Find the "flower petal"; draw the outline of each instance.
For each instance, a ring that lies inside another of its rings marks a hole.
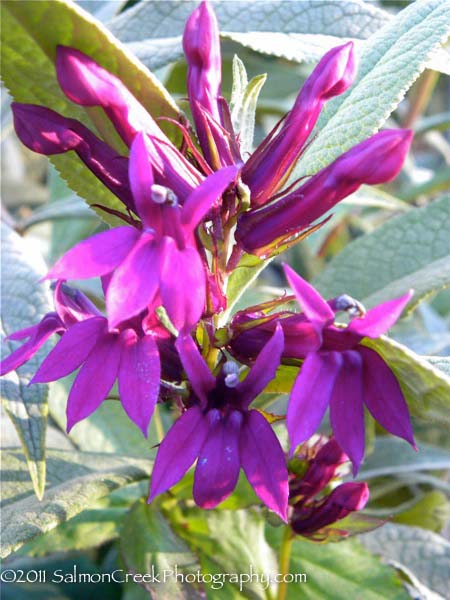
[[[208,432],[208,423],[199,407],[193,406],[184,413],[174,424],[168,432],[159,447],[152,473],[150,491],[148,502],[152,501],[155,497],[164,492],[177,483],[185,474],[197,458]]]
[[[295,295],[300,306],[306,317],[312,321],[325,325],[334,321],[334,313],[327,303],[312,285],[307,282],[302,278],[288,265],[284,262],[283,266],[287,280]]]
[[[94,304],[80,291],[67,285],[63,280],[58,280],[54,292],[54,303],[57,314],[64,324],[69,327],[78,322],[97,316],[103,316]]]
[[[206,296],[206,278],[204,266],[199,254],[195,248],[187,247],[183,250],[179,250],[175,240],[165,235],[162,254],[163,258],[161,270],[161,296],[166,310],[171,321],[178,330],[188,332],[197,324],[201,317],[205,306]]]
[[[287,427],[290,441],[291,455],[299,444],[312,436],[316,431],[325,413],[331,398],[335,381],[342,364],[342,359],[340,354],[336,352],[327,352],[325,353],[314,353],[307,356],[297,377],[291,392],[287,413]]]
[[[338,443],[350,459],[353,465],[353,474],[356,475],[364,455],[365,441],[365,432],[363,398],[363,362],[359,352],[350,350],[341,353],[343,363],[336,379],[334,386],[330,404],[330,419],[333,432]]]
[[[241,431],[240,442],[241,463],[248,480],[258,496],[269,508],[280,516],[282,520],[287,521],[288,483],[288,475],[284,453],[276,436],[266,419],[257,410],[251,410],[246,414],[244,424]]]
[[[114,272],[107,290],[106,301],[108,318],[111,330],[121,322],[134,316],[146,308],[151,302],[158,290],[159,284],[159,248],[153,241],[153,235],[143,233],[126,258]]]
[[[232,412],[223,420],[218,410],[210,410],[207,415],[209,423],[209,432],[200,452],[195,472],[193,491],[193,496],[197,505],[203,508],[210,509],[215,507],[229,496],[234,489],[238,481],[240,468],[239,445],[239,434],[242,422],[242,413],[236,411]]]
[[[43,362],[31,381],[31,383],[41,383],[53,381],[64,377],[79,367],[92,350],[103,333],[106,333],[106,319],[103,317],[94,317],[75,324],[68,329]]]
[[[416,449],[408,408],[398,381],[384,360],[373,350],[359,345],[358,351],[363,358],[364,365],[363,369],[364,383],[364,401],[373,418],[377,421],[390,433],[406,440]]]
[[[4,375],[17,368],[29,360],[49,338],[54,333],[64,331],[64,327],[56,313],[50,313],[45,315],[41,322],[29,328],[11,334],[7,339],[14,340],[23,339],[25,336],[30,338],[20,347],[15,350],[0,363],[0,375]]]
[[[196,394],[202,403],[203,407],[207,407],[208,393],[215,387],[216,381],[205,361],[201,355],[194,341],[190,335],[180,335],[175,343],[177,349],[182,362],[183,367]]]
[[[376,338],[386,333],[388,329],[394,325],[399,318],[404,308],[409,303],[414,293],[412,289],[404,295],[398,298],[380,304],[369,310],[363,317],[353,319],[347,329],[358,334],[372,338]]]
[[[131,420],[142,430],[143,434],[147,436],[148,427],[158,398],[160,384],[161,368],[158,347],[152,336],[147,335],[139,339],[133,330],[128,329],[121,334],[121,343],[122,349],[118,379],[120,398],[125,411]]]
[[[45,279],[84,279],[104,275],[114,270],[124,260],[131,250],[139,237],[138,230],[128,226],[121,226],[97,234],[78,243],[61,257],[47,275]]]
[[[130,149],[129,166],[129,175],[130,183],[137,211],[145,227],[155,227],[155,212],[161,210],[155,204],[151,197],[151,187],[154,182],[152,167],[149,161],[147,148],[143,132],[139,133],[134,139]]]
[[[113,386],[118,374],[121,348],[118,335],[106,335],[101,337],[76,376],[68,398],[67,409],[67,433],[71,430],[74,425],[94,412],[107,396]]]
[[[242,408],[247,408],[252,401],[261,393],[269,382],[275,377],[277,368],[280,364],[281,357],[284,345],[284,337],[281,325],[278,323],[272,337],[264,347],[260,353],[245,379],[235,387],[240,399],[240,404]]]

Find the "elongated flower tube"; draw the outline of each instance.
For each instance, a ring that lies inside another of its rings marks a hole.
[[[191,337],[181,336],[176,343],[185,370],[192,386],[191,405],[174,424],[160,445],[152,474],[149,502],[178,482],[197,459],[193,491],[195,502],[203,508],[213,508],[228,497],[236,487],[241,466],[250,483],[261,500],[285,521],[287,517],[288,477],[285,458],[277,438],[269,424],[260,412],[250,409],[250,404],[264,389],[267,384],[275,375],[283,347],[283,331],[278,327],[268,344],[264,347],[244,380],[239,380],[237,364],[227,361],[217,377],[213,376]]]
[[[222,124],[222,119],[220,113],[218,99],[220,95],[221,83],[221,56],[218,23],[214,12],[208,2],[204,1],[193,11],[186,24],[183,36],[183,47],[188,65],[187,86],[191,110],[202,150],[209,163],[212,164],[210,141],[214,139],[212,132],[207,128],[203,111],[207,112],[217,124]]]
[[[265,139],[246,163],[242,172],[243,180],[251,190],[251,204],[253,208],[263,205],[282,187],[301,154],[302,150],[316,123],[325,101],[344,92],[353,83],[356,67],[352,41],[335,48],[325,54],[303,86],[291,111],[287,116],[278,133]]]
[[[349,150],[328,166],[309,179],[306,183],[293,192],[262,208],[248,211],[240,216],[235,237],[246,251],[255,254],[261,253],[305,229],[334,206],[341,200],[357,190],[363,184],[378,184],[387,182],[396,177],[402,166],[412,140],[412,132],[408,130],[383,130]]]
[[[38,105],[28,104],[12,103],[11,107],[13,112],[15,130],[21,142],[31,150],[40,154],[49,155],[61,154],[73,150],[100,181],[118,197],[128,208],[133,209],[134,205],[128,179],[128,159],[120,155],[77,120],[65,118],[52,110]]]
[[[152,168],[148,160],[146,135],[140,134],[135,137],[131,149],[129,167],[130,184],[132,189],[137,213],[144,224],[141,231],[134,227],[124,226],[105,231],[79,243],[62,257],[49,272],[47,278],[83,279],[113,273],[106,294],[107,311],[111,328],[139,313],[154,301],[159,292],[164,306],[175,328],[190,330],[199,320],[205,307],[206,285],[205,267],[196,246],[195,229],[212,205],[236,176],[236,167],[228,167],[211,175],[196,188],[181,207],[172,191],[154,184]]]

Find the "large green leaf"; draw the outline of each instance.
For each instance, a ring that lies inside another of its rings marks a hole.
[[[171,98],[158,81],[100,22],[69,0],[43,0],[36,2],[29,0],[16,1],[5,0],[2,4],[2,77],[15,101],[42,104],[71,117],[87,122],[92,118],[105,137],[114,136],[112,127],[99,110],[85,109],[70,102],[60,90],[55,73],[54,62],[56,46],[60,44],[76,47],[89,55],[112,73],[116,74],[154,117],[163,116],[178,118],[178,110]],[[51,160],[71,188],[90,203],[98,203],[119,210],[124,207],[115,195],[107,190],[81,162],[73,152],[51,158]],[[170,133],[176,133],[172,124],[161,124]],[[102,219],[110,220],[106,213],[101,212]]]
[[[19,450],[2,451],[2,514],[1,557],[7,555],[32,539],[76,515],[97,500],[117,488],[148,477],[151,467],[151,462],[141,459],[101,454],[54,450],[47,450],[47,479],[44,500],[39,503],[34,496],[26,472],[26,460]]]
[[[313,174],[337,158],[340,154],[377,131],[400,102],[409,88],[425,67],[428,60],[450,34],[450,2],[440,0],[418,0],[409,5],[377,32],[365,43],[359,66],[356,82],[346,93],[330,101],[325,108],[317,126],[318,133],[292,173],[292,179]]]
[[[402,345],[389,338],[383,336],[374,341],[368,338],[363,339],[363,345],[373,349],[383,358],[395,375],[399,382],[411,413],[421,418],[447,424],[450,423],[450,378],[441,370],[436,368],[428,361]]]
[[[384,599],[397,600],[409,598],[406,592],[402,587],[400,580],[393,569],[382,563],[379,559],[368,552],[355,540],[348,540],[337,543],[319,544],[305,541],[298,537],[294,541],[292,545],[289,573],[294,574],[304,574],[306,579],[302,582],[287,584],[287,600],[294,600],[300,598],[315,600],[319,598],[325,600],[347,600],[351,598],[369,600],[380,600]],[[268,528],[267,534],[270,542],[278,550],[280,546],[281,530],[272,528]]]
[[[2,223],[1,228],[2,272],[1,300],[2,308],[1,323],[2,337],[18,330],[38,323],[45,313],[51,310],[50,294],[46,285],[37,283],[47,270],[44,261],[35,247]],[[45,355],[45,350],[43,349],[16,371],[6,375],[2,381],[1,390],[2,402],[18,433],[28,462],[30,474],[36,494],[41,499],[45,484],[45,435],[48,409],[47,405],[48,385],[34,385],[28,388],[28,384]],[[2,341],[2,353],[7,356],[24,342]]]
[[[393,218],[372,232],[361,237],[346,246],[344,250],[333,259],[314,281],[314,285],[319,289],[324,296],[330,298],[343,293],[347,293],[360,300],[369,307],[404,294],[412,287],[415,291],[413,302],[417,302],[426,295],[445,286],[450,283],[450,207],[450,196],[445,196],[421,208],[414,209]]]
[[[442,537],[434,533],[421,528],[387,523],[383,527],[359,537],[361,541],[370,551],[380,555],[386,560],[395,561],[396,565],[404,566],[414,574],[422,583],[435,592],[447,597],[448,593],[448,566],[450,562],[450,543]]]
[[[178,581],[174,573],[195,573],[199,568],[197,558],[182,539],[175,535],[166,519],[158,509],[148,505],[143,501],[138,501],[125,518],[121,534],[120,553],[128,572],[156,574],[155,581],[142,581],[142,585],[156,600],[187,599],[194,599],[204,597],[191,584]]]

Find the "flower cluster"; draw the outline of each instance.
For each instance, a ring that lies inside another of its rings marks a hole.
[[[227,282],[245,252],[270,258],[281,244],[298,242],[332,206],[364,184],[386,183],[399,173],[411,141],[411,131],[385,129],[359,144],[298,186],[287,183],[326,101],[346,90],[354,80],[357,65],[351,42],[327,52],[303,86],[292,109],[246,161],[241,154],[239,131],[234,131],[227,102],[221,95],[221,58],[217,21],[210,5],[202,1],[187,22],[182,43],[188,63],[187,88],[196,135],[186,121],[178,123],[184,142],[179,149],[121,81],[79,50],[62,46],[56,49],[56,72],[62,91],[74,104],[102,108],[128,150],[126,157],[79,122],[41,106],[13,103],[15,129],[22,142],[31,150],[48,156],[72,151],[123,204],[122,212],[96,205],[122,220],[123,224],[78,243],[55,263],[46,278],[54,281],[55,312],[47,314],[40,323],[10,335],[10,339],[26,341],[2,362],[2,375],[25,363],[54,333],[60,338],[36,372],[32,383],[52,382],[78,369],[67,403],[67,430],[96,410],[118,380],[119,395],[127,415],[146,435],[156,402],[175,401],[182,412],[159,446],[151,482],[150,501],[179,481],[196,460],[193,496],[199,506],[212,509],[235,489],[241,467],[262,502],[286,521],[289,491],[297,497],[291,527],[306,534],[343,516],[347,509],[337,498],[350,493],[352,511],[362,507],[367,494],[357,484],[344,484],[314,508],[314,516],[304,516],[311,506],[310,499],[326,482],[306,493],[296,488],[288,473],[285,455],[278,439],[265,416],[250,405],[274,377],[282,361],[295,359],[302,364],[291,393],[286,419],[292,453],[317,430],[328,405],[335,439],[352,461],[355,474],[364,456],[364,404],[382,427],[414,444],[408,412],[398,381],[380,356],[362,344],[364,337],[378,338],[398,319],[411,293],[367,311],[347,295],[326,301],[286,265],[286,277],[300,305],[301,313],[269,312],[261,305],[236,314],[229,326],[230,338],[218,343],[219,318],[227,306]],[[105,315],[66,280],[100,277],[105,297]],[[335,314],[347,310],[352,320],[346,328],[335,323]],[[309,471],[301,486],[314,475]]]

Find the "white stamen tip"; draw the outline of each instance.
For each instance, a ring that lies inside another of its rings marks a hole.
[[[223,366],[223,372],[225,376],[224,380],[227,387],[232,388],[237,386],[240,382],[239,375],[239,367],[236,362],[231,361],[227,361]]]
[[[177,197],[171,189],[161,185],[155,184],[151,186],[151,199],[157,204],[162,204],[166,203],[171,206],[178,206],[178,201]]]

